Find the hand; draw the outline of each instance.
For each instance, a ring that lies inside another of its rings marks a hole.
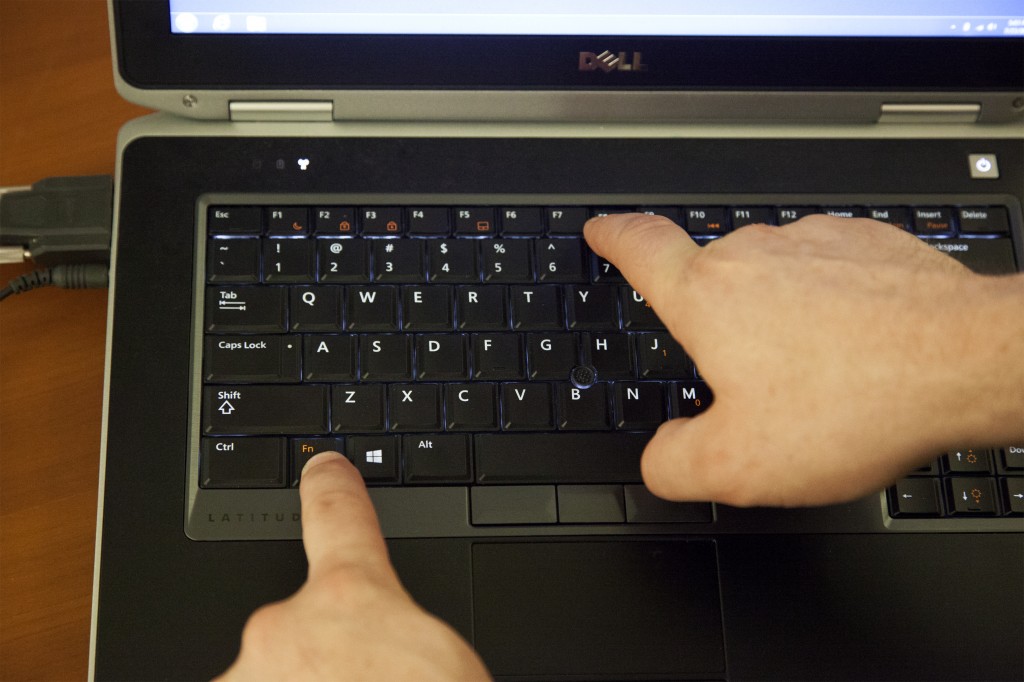
[[[737,505],[807,505],[845,501],[880,489],[910,469],[952,446],[1004,444],[1024,434],[1024,370],[1021,352],[1023,296],[1022,279],[982,277],[898,228],[868,220],[812,216],[783,227],[749,226],[699,248],[679,227],[664,218],[644,215],[615,215],[589,221],[584,233],[593,250],[617,266],[691,356],[716,396],[713,405],[698,417],[665,422],[647,446],[642,461],[643,480],[654,494],[674,500],[712,500]]]
[[[301,479],[303,539],[309,566],[307,582],[289,599],[260,608],[251,617],[244,630],[239,658],[219,679],[224,682],[239,680],[489,680],[489,675],[472,648],[449,627],[420,608],[404,590],[390,563],[372,504],[356,469],[338,453],[322,453],[309,460]]]

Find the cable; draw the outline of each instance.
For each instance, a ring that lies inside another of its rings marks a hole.
[[[103,288],[108,287],[108,268],[106,264],[84,263],[60,265],[34,271],[13,279],[4,289],[0,290],[0,300],[19,293],[46,286],[55,286],[68,289]]]

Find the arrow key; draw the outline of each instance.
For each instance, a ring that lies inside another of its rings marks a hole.
[[[1002,480],[1002,485],[1004,496],[1004,508],[1007,513],[1014,516],[1019,516],[1024,515],[1024,478],[1006,478]]]
[[[940,516],[942,512],[935,479],[927,478],[908,478],[902,480],[889,490],[889,497],[892,516],[898,517]]]
[[[997,511],[995,499],[995,492],[994,479],[986,478],[971,478],[960,477],[946,479],[949,507],[954,515],[995,515]]]

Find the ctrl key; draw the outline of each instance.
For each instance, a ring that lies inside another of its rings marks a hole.
[[[200,446],[200,486],[204,488],[280,488],[286,485],[286,444],[283,438],[202,438]]]

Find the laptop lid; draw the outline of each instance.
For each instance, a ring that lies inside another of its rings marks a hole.
[[[441,2],[293,0],[286,5],[270,0],[110,0],[116,79],[120,93],[133,102],[194,118],[249,120],[315,119],[362,120],[660,121],[868,122],[918,119],[939,122],[997,122],[1024,118],[1024,15],[1014,0],[848,0],[775,2],[769,11],[753,0],[715,2],[648,0],[627,5],[603,0],[522,0],[514,5],[450,0]]]

